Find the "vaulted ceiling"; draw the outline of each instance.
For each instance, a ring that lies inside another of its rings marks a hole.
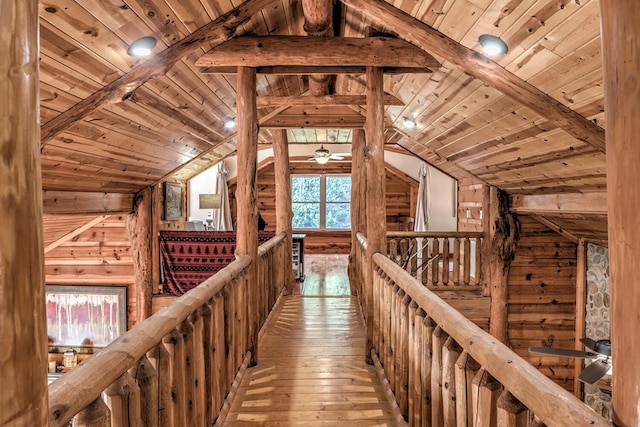
[[[605,192],[606,177],[604,145],[604,96],[601,55],[599,1],[589,0],[328,0],[138,0],[52,0],[40,2],[40,71],[43,189],[48,190],[94,191],[130,194],[166,178],[186,180],[235,151],[235,133],[223,123],[236,115],[236,63],[258,67],[260,143],[270,144],[274,129],[288,128],[289,143],[348,141],[350,127],[361,126],[366,114],[364,65],[374,63],[385,68],[387,148],[413,154],[457,179],[472,177],[503,189],[513,196]],[[499,35],[509,46],[509,53],[489,60],[479,53],[478,37],[483,34]],[[153,36],[159,41],[148,59],[137,59],[126,54],[128,45],[142,36]],[[291,47],[291,38],[258,39],[254,36],[296,36],[297,49]],[[285,44],[272,46],[272,53],[260,56],[275,39]],[[402,117],[414,118],[416,127],[406,128]],[[354,38],[364,38],[355,48],[345,47]],[[325,96],[310,103],[300,97],[314,96]],[[306,42],[313,35],[322,41]]]

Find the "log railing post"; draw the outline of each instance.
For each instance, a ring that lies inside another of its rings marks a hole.
[[[410,410],[410,420],[414,426],[422,426],[422,408],[424,396],[424,385],[422,371],[423,373],[424,345],[423,339],[424,337],[424,322],[426,314],[422,308],[418,308],[415,313],[414,325],[414,339],[413,343],[414,349],[414,353],[413,384],[413,388],[410,388],[410,392],[413,396],[413,411]]]
[[[437,426],[442,426],[444,422],[443,405],[443,395],[442,391],[443,383],[443,348],[448,336],[444,330],[438,325],[433,332],[432,343],[431,379],[431,395],[432,425]]]
[[[2,226],[0,230],[0,335],[3,343],[0,376],[0,424],[19,427],[47,425],[48,414],[47,361],[47,332],[45,300],[41,165],[40,152],[38,51],[38,2],[15,0],[2,0],[0,17],[0,51],[2,55],[0,62],[0,121],[2,128],[0,135],[0,151],[3,155],[0,170],[0,201]]]
[[[257,164],[258,124],[256,102],[256,68],[238,67],[237,80],[237,156],[238,170],[244,171],[238,175],[236,196],[237,200],[237,231],[236,252],[238,256],[249,255],[252,261],[247,272],[247,303],[242,305],[248,311],[248,350],[252,355],[251,367],[258,362],[258,298],[257,277],[258,243],[257,193]]]
[[[196,425],[195,406],[195,386],[196,380],[195,376],[194,355],[194,328],[192,323],[188,318],[178,327],[182,337],[184,380],[185,412],[187,425]]]
[[[293,287],[295,280],[292,268],[286,268],[292,263],[287,261],[292,258],[292,220],[293,216],[292,207],[292,194],[289,161],[289,154],[286,130],[276,130],[273,134],[274,164],[275,173],[276,209],[276,233],[286,233],[283,263],[281,265],[284,280],[283,285],[285,295],[290,295],[293,291]]]
[[[465,351],[463,351],[456,362],[455,367],[456,395],[456,417],[459,425],[470,425],[475,418],[474,406],[472,400],[473,390],[473,380],[480,369],[480,365]]]
[[[432,395],[433,338],[434,332],[437,324],[429,317],[425,317],[422,330],[422,348],[421,371],[421,381],[423,389],[421,406],[422,408],[422,412],[421,416],[423,423],[428,425],[432,420],[433,413],[432,402],[433,402]]]
[[[205,412],[205,394],[206,390],[205,369],[205,361],[204,361],[206,349],[204,344],[205,340],[204,335],[204,320],[201,315],[201,311],[197,310],[191,315],[189,320],[193,326],[192,352],[193,350],[192,362],[193,382],[190,386],[193,390],[193,418],[196,425],[207,425],[211,423],[211,420],[206,421]]]
[[[214,332],[212,304],[212,299],[200,308],[200,315],[202,319],[203,331],[203,354],[204,376],[204,396],[205,420],[207,420],[210,425],[217,416],[217,408],[214,383],[215,383],[215,361],[214,357],[215,349],[214,340],[213,336]]]
[[[456,404],[457,400],[456,375],[456,362],[462,352],[462,348],[450,336],[445,343],[443,350],[442,362],[443,366],[442,381],[442,388],[443,412],[444,426],[449,427],[455,427],[457,422],[457,409]]]
[[[213,331],[214,359],[214,365],[216,369],[214,373],[214,392],[216,407],[217,411],[222,407],[226,393],[226,380],[227,376],[226,365],[226,348],[225,333],[226,329],[225,324],[225,311],[224,306],[225,300],[223,296],[219,295],[213,299],[212,309],[213,313],[212,324]]]
[[[176,329],[170,334],[166,336],[163,340],[169,356],[169,362],[171,378],[171,403],[172,425],[186,425],[185,397],[184,358],[184,348],[182,334]]]
[[[409,336],[409,305],[412,299],[402,291],[399,294],[400,298],[398,341],[398,363],[397,372],[396,399],[401,413],[406,419],[408,416],[408,393],[409,371],[408,361],[409,355],[409,344],[408,340]]]
[[[509,392],[505,390],[499,397],[497,403],[497,424],[502,427],[528,427],[528,411],[526,407]]]
[[[408,386],[407,390],[408,400],[408,408],[407,419],[412,422],[415,412],[415,402],[416,398],[415,391],[416,375],[417,371],[416,367],[418,359],[417,344],[420,341],[416,335],[416,315],[418,307],[417,303],[415,301],[411,300],[408,307],[408,336],[407,347],[408,361],[407,365],[408,369]]]
[[[460,285],[460,267],[461,253],[460,255],[461,247],[459,238],[455,238],[453,248],[453,272],[452,276],[453,285]]]
[[[164,344],[160,343],[153,349],[149,352],[148,356],[155,368],[158,384],[158,402],[157,406],[158,412],[158,427],[164,427],[171,426],[173,422],[172,403],[172,379],[170,354]]]
[[[485,368],[478,371],[473,381],[473,399],[475,422],[477,426],[492,426],[497,424],[497,400],[502,390],[502,386]]]

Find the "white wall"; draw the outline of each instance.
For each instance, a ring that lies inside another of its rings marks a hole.
[[[456,205],[457,181],[433,167],[429,166],[431,182],[431,218],[429,226],[429,231],[457,231]],[[198,194],[213,192],[213,187],[216,177],[215,168],[211,168],[192,178],[189,184],[189,198],[188,205],[189,219],[206,220],[207,210],[198,209]],[[385,162],[411,177],[417,181],[420,168],[420,159],[413,156],[394,152],[385,151]],[[307,144],[289,144],[289,152],[291,156],[300,156],[307,155],[312,156],[314,152],[321,145]],[[226,179],[233,179],[237,174],[237,156],[232,156],[224,160],[228,173]],[[351,152],[350,144],[332,144],[327,146],[332,153]],[[258,151],[258,163],[265,159],[273,156],[273,150],[269,148]]]

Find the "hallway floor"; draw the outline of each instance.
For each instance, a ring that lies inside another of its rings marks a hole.
[[[394,426],[395,422],[374,368],[364,362],[365,333],[357,299],[349,295],[346,255],[306,255],[305,260],[305,281],[298,284],[296,295],[286,297],[276,308],[260,341],[259,365],[247,370],[226,419],[225,426]]]

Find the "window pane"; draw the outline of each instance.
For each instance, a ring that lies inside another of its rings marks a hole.
[[[351,186],[351,176],[326,176],[326,202],[350,202]]]
[[[292,176],[292,202],[320,202],[320,176]]]
[[[316,228],[316,229],[320,227],[320,203],[292,203],[293,216],[292,225],[293,229],[300,228],[307,229]]]
[[[341,229],[350,229],[350,203],[327,203],[326,208],[326,228]]]

